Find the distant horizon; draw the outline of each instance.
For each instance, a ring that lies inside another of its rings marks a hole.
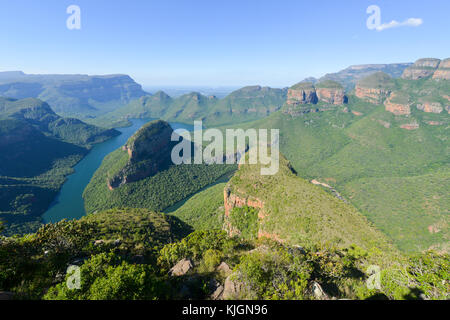
[[[38,1],[19,0],[0,2],[0,36],[3,41],[0,56],[0,70],[23,70],[31,74],[127,74],[144,86],[209,86],[213,87],[257,85],[279,88],[289,86],[307,77],[318,77],[344,69],[351,65],[414,62],[417,58],[432,57],[443,57],[450,52],[450,42],[442,40],[443,35],[450,33],[450,2],[446,0],[421,1],[417,0],[363,0],[342,2],[331,0],[306,1],[292,0],[245,0],[212,1],[206,0],[185,1],[179,0],[151,1],[138,0],[134,1],[82,0]]]
[[[284,88],[289,87],[305,79],[310,78],[320,79],[322,77],[328,74],[336,73],[348,68],[356,66],[375,65],[404,64],[410,64],[419,59],[424,58],[436,58],[442,60],[448,58],[434,57],[419,57],[414,61],[404,62],[372,63],[371,62],[358,64],[352,64],[338,70],[330,71],[318,76],[305,76],[298,79],[298,81],[290,84],[282,85],[278,85],[259,83],[237,84],[216,84],[218,85],[210,84],[182,84],[172,83],[174,84],[166,83],[153,83],[151,84],[139,81],[139,79],[130,73],[121,73],[115,72],[98,74],[81,72],[82,73],[73,73],[57,72],[47,73],[43,72],[35,73],[29,72],[22,70],[0,70],[0,73],[22,73],[25,75],[37,76],[41,75],[70,76],[70,75],[95,77],[96,76],[103,76],[124,75],[129,76],[136,82],[141,85],[143,89],[149,88],[153,89],[160,88],[181,89],[196,88],[221,89],[239,88],[247,86],[256,86],[276,88]]]

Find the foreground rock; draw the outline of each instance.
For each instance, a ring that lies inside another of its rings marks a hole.
[[[315,281],[312,283],[311,290],[314,296],[317,300],[329,300],[329,296],[325,293],[320,284]]]
[[[226,278],[223,291],[222,298],[226,300],[236,300],[242,298],[246,289],[245,284],[235,279],[236,274],[233,274]]]
[[[186,274],[193,268],[193,264],[191,260],[187,259],[182,259],[184,260],[181,260],[169,271],[169,275],[174,276],[182,276]]]

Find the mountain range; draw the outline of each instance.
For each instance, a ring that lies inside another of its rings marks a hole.
[[[126,104],[132,100],[140,97],[146,94],[140,85],[135,82],[128,75],[111,75],[99,76],[77,75],[34,75],[26,74],[20,71],[14,72],[0,72],[0,96],[17,99],[30,98],[37,98],[50,104],[55,112],[62,115],[74,117],[86,118],[105,113]]]
[[[48,299],[390,299],[449,299],[449,177],[450,71],[449,60],[423,58],[412,64],[372,65],[353,66],[320,79],[308,78],[288,88],[279,89],[257,86],[244,87],[220,99],[194,92],[173,98],[161,91],[151,95],[139,90],[127,78],[74,76],[63,86],[61,78],[42,81],[66,103],[86,90],[96,90],[94,102],[84,109],[79,95],[76,110],[91,124],[53,112],[53,102],[24,97],[32,93],[45,96],[31,79],[14,87],[8,79],[29,78],[20,72],[0,74],[5,92],[25,99],[0,98],[0,218],[6,220],[6,235],[33,233],[29,235],[1,238],[0,245],[0,267],[0,286],[23,298]],[[260,176],[261,164],[224,165],[203,163],[174,165],[171,160],[173,129],[167,121],[190,123],[202,119],[205,125],[223,131],[230,129],[280,129],[279,171],[274,175]],[[55,196],[74,164],[84,156],[91,146],[117,134],[114,129],[103,129],[92,124],[112,128],[133,118],[158,118],[144,125],[121,147],[106,156],[82,194],[87,214],[83,219],[41,225],[39,217]],[[78,264],[84,280],[81,290],[68,290],[62,276],[68,264]],[[130,83],[132,93],[121,99],[96,87],[97,81],[116,83],[120,91]],[[380,285],[373,289],[366,285],[374,266],[379,269]]]

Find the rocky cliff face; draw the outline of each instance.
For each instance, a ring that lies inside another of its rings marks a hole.
[[[317,88],[317,95],[320,101],[336,105],[341,105],[347,103],[347,97],[346,97],[343,89],[329,88]]]
[[[286,104],[289,106],[294,106],[304,104],[316,104],[320,101],[331,104],[337,105],[341,105],[347,102],[347,98],[344,91],[343,87],[338,82],[327,80],[314,85],[310,82],[301,82],[295,85],[288,90],[288,94]]]
[[[425,102],[421,104],[417,104],[417,109],[428,113],[436,113],[438,114],[442,112],[443,110],[443,109],[442,105],[438,102]]]
[[[135,133],[122,148],[121,152],[126,152],[128,156],[128,160],[125,166],[116,174],[110,177],[107,181],[108,188],[112,190],[127,183],[138,181],[149,176],[153,175],[159,171],[166,168],[170,165],[171,161],[170,157],[174,142],[170,141],[173,130],[167,122],[159,120],[153,121],[147,124]]]
[[[260,209],[258,216],[260,220],[264,219],[264,203],[260,199],[251,196],[243,197],[232,193],[228,187],[225,187],[224,192],[224,200],[225,218],[225,222],[224,226],[229,235],[232,236],[240,233],[240,231],[236,229],[236,227],[232,225],[229,219],[232,211],[236,207],[241,208],[247,206],[253,208]],[[259,229],[258,233],[258,237],[264,236]]]
[[[396,115],[409,115],[411,112],[410,105],[411,105],[408,99],[408,98],[403,97],[399,97],[399,94],[394,92],[386,99],[384,103],[385,107],[385,110],[392,113]]]
[[[375,104],[382,104],[385,99],[389,96],[393,89],[392,78],[388,75],[382,72],[378,72],[360,80],[357,84],[355,88],[355,95],[359,98]]]
[[[416,80],[432,76],[434,79],[434,75],[441,63],[440,59],[430,58],[424,58],[416,61],[413,65],[409,67],[403,72],[402,77],[404,79],[412,80]],[[438,73],[437,77],[447,76],[444,69],[447,64],[445,62],[442,67],[444,72]],[[445,61],[449,59],[443,60]]]
[[[432,78],[435,79],[439,79],[450,80],[450,58],[448,58],[446,59],[441,61],[438,68],[434,73]]]
[[[375,104],[381,104],[389,95],[391,91],[389,89],[379,88],[367,88],[356,86],[355,93],[355,95],[359,98]]]
[[[316,88],[316,92],[319,100],[329,104],[340,105],[347,103],[347,98],[343,86],[339,83],[335,81],[329,80],[325,80],[317,83]]]
[[[315,89],[312,83],[306,82],[302,82],[295,85],[288,90],[288,94],[286,104],[294,106],[300,104],[316,104],[318,100]]]

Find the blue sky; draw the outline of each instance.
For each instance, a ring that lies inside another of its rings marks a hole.
[[[450,0],[427,1],[329,0],[318,1],[284,0],[271,1],[257,0],[192,0],[188,1],[120,0],[0,0],[0,71],[21,70],[27,73],[72,73],[95,74],[126,73],[144,85],[235,86],[257,84],[279,87],[291,85],[309,76],[320,76],[328,72],[334,72],[353,64],[407,62],[423,57],[445,58],[450,56]],[[381,10],[381,23],[388,23],[394,20],[402,22],[410,18],[422,19],[420,26],[400,26],[379,31],[366,28],[368,5],[378,5]],[[81,8],[81,30],[67,30],[67,7],[74,4]]]

